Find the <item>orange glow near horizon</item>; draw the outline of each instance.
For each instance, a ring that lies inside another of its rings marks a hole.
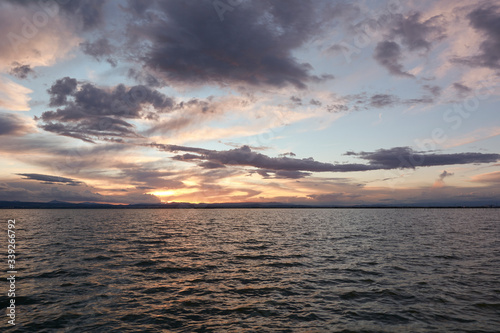
[[[167,191],[162,191],[148,192],[148,194],[154,195],[160,197],[176,195],[176,191],[172,190],[165,190]]]

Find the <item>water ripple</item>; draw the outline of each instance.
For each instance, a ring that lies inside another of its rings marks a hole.
[[[7,326],[5,319],[0,325],[1,332],[442,332],[497,332],[500,325],[500,241],[499,209],[362,209],[305,209],[143,210],[100,210],[0,210],[3,220],[15,218],[21,222],[15,236],[19,247],[16,305],[19,309],[16,328]],[[4,310],[10,302],[6,295],[0,295],[0,305]]]

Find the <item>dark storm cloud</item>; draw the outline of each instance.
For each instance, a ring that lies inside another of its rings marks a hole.
[[[472,27],[483,34],[485,38],[480,45],[480,54],[474,56],[454,59],[454,61],[466,64],[472,66],[476,66],[487,67],[496,69],[500,68],[500,6],[490,6],[488,7],[481,7],[469,13],[467,17]]]
[[[135,43],[140,43],[147,50],[141,54],[141,59],[147,68],[160,73],[167,82],[189,84],[207,84],[216,83],[222,85],[235,84],[266,85],[279,87],[290,85],[300,88],[305,88],[308,82],[315,82],[331,78],[331,76],[316,76],[311,74],[311,64],[301,62],[292,55],[293,51],[302,46],[332,24],[332,20],[342,12],[338,7],[326,1],[313,2],[300,0],[239,2],[237,7],[226,5],[232,9],[225,12],[221,21],[217,7],[221,1],[194,1],[163,1],[148,9],[141,5],[137,8],[138,1],[130,5],[134,12],[142,12],[144,19],[131,23],[128,29],[130,39]]]
[[[375,49],[374,58],[375,60],[388,69],[389,73],[393,75],[405,77],[413,77],[413,75],[408,73],[404,71],[401,62],[402,58],[402,54],[400,46],[396,42],[392,41],[384,41],[378,43]]]
[[[69,178],[57,176],[53,176],[33,173],[20,173],[16,175],[24,176],[23,180],[24,179],[34,180],[42,182],[46,184],[53,184],[60,183],[73,186],[84,184],[83,182],[79,181]]]
[[[115,87],[108,89],[100,88],[88,83],[83,83],[77,89],[77,80],[65,77],[54,84],[48,91],[51,96],[50,106],[64,106],[64,109],[59,109],[55,112],[50,110],[42,114],[42,120],[76,120],[85,118],[91,116],[118,116],[126,118],[140,118],[144,115],[141,111],[144,105],[150,105],[158,111],[169,111],[174,105],[174,100],[155,90],[144,86],[135,86],[128,88],[121,84]]]
[[[10,74],[20,79],[25,79],[30,75],[35,75],[35,72],[28,63],[28,65],[23,65],[17,62],[14,62],[10,71]]]
[[[388,149],[381,149],[374,152],[349,152],[345,155],[354,156],[366,160],[369,164],[335,164],[319,162],[311,158],[298,159],[284,156],[278,157],[270,157],[263,154],[254,152],[247,146],[225,151],[218,151],[199,148],[157,144],[150,144],[163,151],[176,153],[182,151],[189,153],[172,156],[174,160],[199,163],[208,162],[229,166],[249,166],[261,169],[259,173],[264,176],[269,177],[269,172],[286,171],[329,172],[344,172],[412,168],[430,166],[476,163],[488,163],[500,160],[500,154],[465,153],[449,154],[429,154],[414,151],[408,147],[399,147]],[[300,176],[306,176],[299,173],[291,174],[282,173],[281,176],[291,178],[295,175]]]
[[[26,120],[19,116],[15,114],[4,113],[0,113],[0,136],[5,135],[22,135],[27,133],[32,130],[32,126],[26,123]]]
[[[390,32],[390,36],[393,38],[397,37],[401,38],[401,43],[411,51],[421,49],[428,51],[431,47],[431,42],[444,38],[444,29],[441,16],[435,16],[425,21],[420,21],[420,13],[416,12],[406,17],[402,15],[398,15],[393,27]]]
[[[34,118],[40,122],[39,126],[47,131],[91,142],[95,139],[114,139],[122,137],[137,137],[134,126],[123,119],[137,119],[154,117],[154,113],[148,112],[143,110],[150,108],[157,112],[169,112],[174,106],[174,100],[148,87],[140,85],[128,88],[121,84],[115,87],[106,89],[97,87],[89,83],[79,84],[76,79],[66,77],[55,82],[48,91],[50,95],[50,106],[59,107],[56,111],[44,111],[40,117]]]
[[[67,104],[68,102],[67,98],[73,94],[76,90],[78,83],[76,79],[67,77],[57,80],[51,87],[48,91],[50,97],[50,101],[49,106],[61,106]]]

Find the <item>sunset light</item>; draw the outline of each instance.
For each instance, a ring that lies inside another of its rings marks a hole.
[[[424,332],[499,332],[500,176],[500,1],[483,0],[0,0],[0,209],[4,257],[3,315],[0,332]]]

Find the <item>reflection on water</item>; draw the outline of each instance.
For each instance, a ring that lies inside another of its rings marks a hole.
[[[500,325],[500,210],[490,209],[216,209],[212,210],[1,210],[2,221],[15,218],[17,222],[18,265],[17,324],[10,329],[5,316],[0,325],[2,331],[47,332],[206,332],[343,332],[379,331],[388,332],[469,331],[497,332]],[[8,300],[3,291],[0,301],[5,310]]]

